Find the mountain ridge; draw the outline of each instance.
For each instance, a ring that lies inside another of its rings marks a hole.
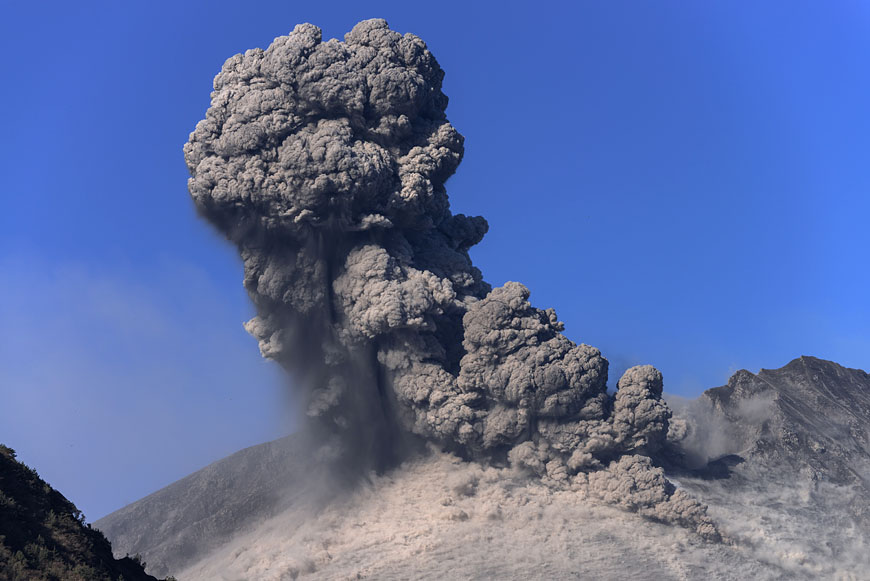
[[[756,375],[742,369],[732,376],[727,385],[704,392],[700,398],[709,402],[713,410],[731,422],[741,431],[754,439],[743,452],[753,457],[764,457],[765,461],[807,467],[817,472],[814,478],[824,478],[837,483],[863,483],[866,487],[870,473],[870,375],[859,369],[851,369],[832,362],[808,356],[801,356],[779,369],[762,369]],[[854,468],[856,464],[866,469],[866,474],[858,474]]]

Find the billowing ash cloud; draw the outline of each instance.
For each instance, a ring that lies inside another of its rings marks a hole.
[[[652,366],[630,368],[620,380],[615,398],[606,394],[607,362],[596,348],[568,341],[554,311],[532,307],[526,286],[513,282],[492,290],[469,260],[468,249],[481,240],[488,227],[484,218],[451,214],[444,184],[455,171],[463,155],[463,138],[446,119],[447,98],[440,89],[444,73],[421,39],[391,31],[383,20],[368,20],[356,25],[343,41],[322,42],[320,28],[302,24],[264,50],[255,49],[229,59],[215,80],[211,106],[183,150],[191,175],[188,188],[201,214],[238,246],[245,266],[245,285],[259,313],[247,326],[263,353],[288,369],[307,392],[308,415],[317,419],[324,448],[342,461],[364,458],[380,467],[392,461],[405,433],[423,437],[468,458],[507,459],[555,482],[578,482],[600,497],[619,496],[621,503],[659,518],[707,530],[709,521],[698,503],[675,495],[673,487],[644,459],[625,459],[625,454],[653,454],[665,440],[670,412],[661,400],[662,377]]]

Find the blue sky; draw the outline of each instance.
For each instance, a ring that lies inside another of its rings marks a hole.
[[[450,121],[466,136],[466,159],[448,185],[453,211],[486,216],[491,233],[471,254],[491,284],[519,280],[531,288],[534,305],[556,308],[571,339],[600,347],[616,375],[631,364],[652,363],[663,371],[667,390],[687,397],[723,383],[737,369],[775,368],[804,353],[870,369],[870,197],[870,76],[870,8],[864,2],[637,2],[510,3],[418,2],[91,2],[9,5],[0,28],[3,121],[0,232],[0,437],[93,520],[241,447],[277,437],[293,429],[294,410],[280,373],[263,360],[240,324],[251,316],[235,251],[196,217],[188,197],[181,147],[207,108],[212,79],[225,59],[248,48],[263,47],[304,20],[322,26],[325,38],[340,37],[362,18],[384,17],[395,30],[421,35],[445,69]]]

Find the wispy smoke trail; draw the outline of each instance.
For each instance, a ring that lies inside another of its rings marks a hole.
[[[264,50],[255,49],[229,59],[215,80],[211,106],[184,148],[191,177],[188,188],[201,214],[238,246],[245,265],[245,284],[259,314],[246,325],[264,354],[284,366],[308,393],[308,413],[319,427],[323,448],[341,462],[386,466],[399,454],[405,433],[425,438],[468,458],[508,460],[554,482],[578,482],[605,499],[617,494],[626,506],[666,521],[683,522],[713,537],[716,533],[699,503],[679,495],[645,455],[655,452],[663,443],[671,413],[661,400],[662,376],[650,366],[630,368],[620,380],[615,398],[606,394],[607,362],[596,348],[568,341],[554,311],[532,307],[526,286],[513,282],[492,290],[469,260],[468,249],[481,240],[488,227],[484,218],[451,214],[444,184],[463,158],[463,138],[446,119],[447,97],[441,92],[442,70],[421,39],[391,31],[383,20],[369,20],[356,25],[343,41],[322,42],[320,28],[302,24]]]

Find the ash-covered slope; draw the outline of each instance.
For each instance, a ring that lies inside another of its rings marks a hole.
[[[866,478],[870,380],[865,372],[805,356],[779,369],[736,373],[726,386],[709,390],[698,400],[677,408],[671,436],[689,458],[691,470],[672,465],[669,476],[708,505],[711,516],[728,538],[725,543],[708,543],[685,529],[667,527],[602,505],[589,491],[555,490],[514,470],[485,467],[438,453],[411,461],[318,509],[285,495],[284,490],[301,490],[310,464],[301,457],[307,447],[291,438],[250,448],[217,463],[96,523],[122,552],[141,552],[156,574],[169,563],[185,579],[280,579],[282,575],[333,578],[497,577],[502,578],[609,578],[631,576],[642,579],[773,578],[860,578],[869,569]]]
[[[311,463],[303,461],[305,445],[299,435],[285,438],[244,449],[212,464],[95,522],[94,526],[112,540],[116,555],[141,553],[150,572],[157,576],[179,571],[247,529],[286,510],[302,495],[316,482],[311,473]]]
[[[778,579],[796,577],[750,548],[709,542],[685,528],[653,522],[590,499],[575,491],[552,488],[536,478],[521,477],[509,469],[486,467],[435,451],[431,455],[409,461],[324,507],[314,518],[301,516],[292,509],[267,522],[179,574],[181,581],[275,581],[287,579],[361,579],[384,580],[432,579],[498,579],[502,580],[603,579],[687,580],[692,579]]]

